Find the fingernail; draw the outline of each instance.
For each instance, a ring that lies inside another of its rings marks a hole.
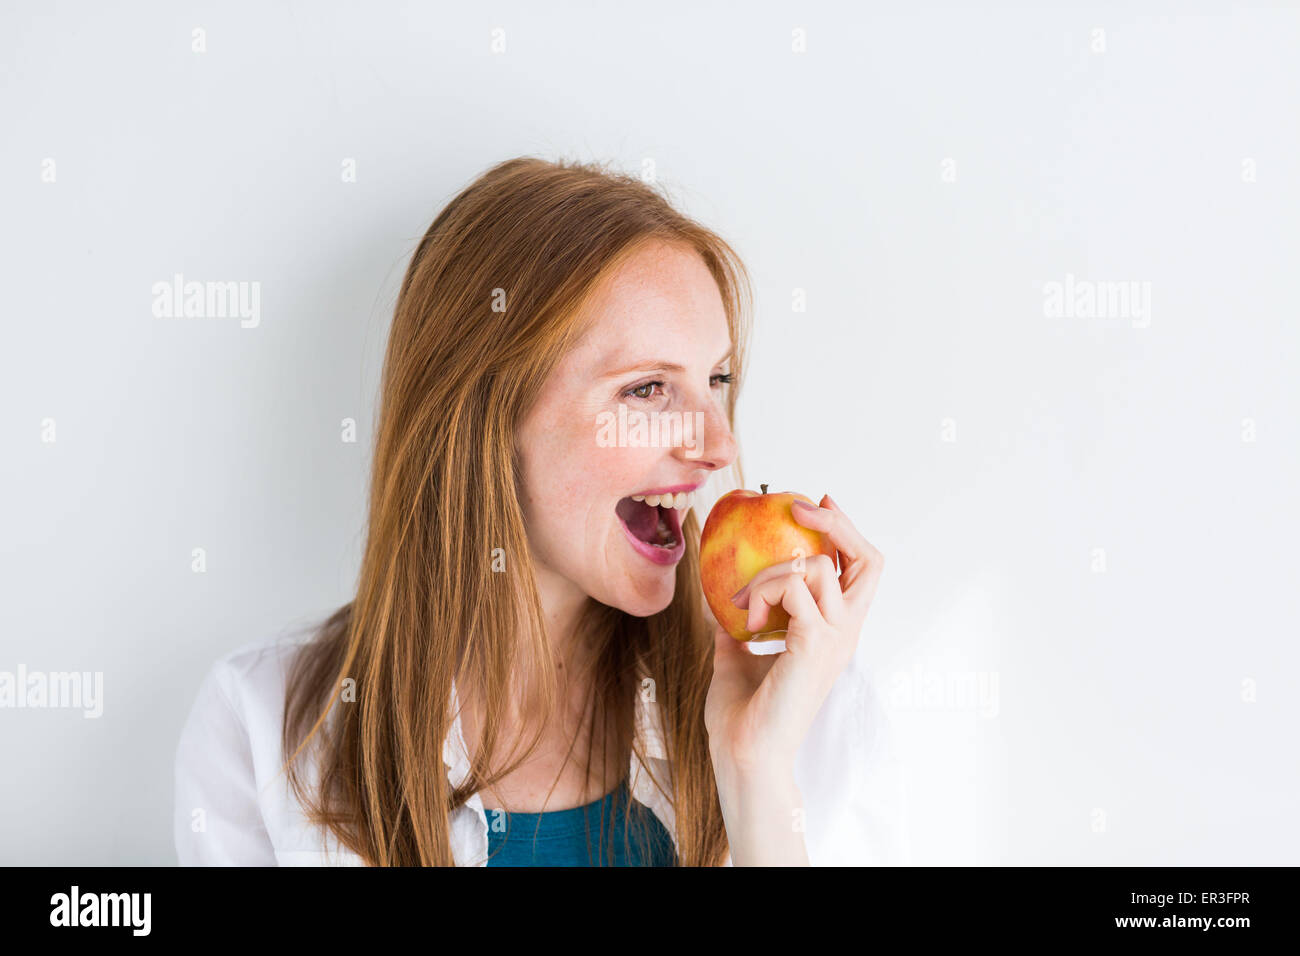
[[[748,609],[748,595],[743,588],[742,592],[738,592],[738,595],[732,598],[732,602],[740,609]]]
[[[808,503],[799,499],[795,499],[794,504],[805,508],[811,510],[818,510],[817,506]]]
[[[743,594],[748,588],[749,584],[747,584],[741,587],[736,593],[732,595],[731,599],[733,602]]]

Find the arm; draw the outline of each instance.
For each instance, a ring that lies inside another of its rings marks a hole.
[[[704,710],[721,806],[735,865],[809,865],[809,856],[803,836],[803,796],[794,779],[795,760],[822,706],[856,652],[863,621],[876,592],[884,558],[860,533],[827,495],[821,508],[797,502],[792,513],[799,523],[826,534],[835,546],[838,561],[823,553],[777,564],[758,572],[732,601],[747,612],[746,630],[758,634],[772,607],[782,606],[789,615],[784,650],[774,654],[753,654],[719,625],[715,628],[714,670]],[[831,760],[854,760],[854,753],[831,753]]]
[[[809,861],[802,826],[803,802],[792,772],[758,768],[746,769],[715,753],[713,764],[733,865],[738,866],[809,866]]]

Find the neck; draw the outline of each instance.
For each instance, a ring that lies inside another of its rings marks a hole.
[[[577,673],[586,661],[588,649],[577,633],[579,621],[589,599],[581,589],[544,566],[537,564],[537,582],[546,626],[548,643],[554,660],[566,673]]]
[[[588,695],[574,683],[585,679],[587,668],[591,662],[591,649],[588,642],[577,633],[579,621],[589,599],[585,593],[570,582],[541,565],[537,565],[537,584],[542,606],[546,645],[557,672],[560,695],[563,701]],[[530,669],[526,672],[520,669],[528,665],[521,662],[511,676],[514,686],[510,701],[504,701],[510,720],[517,721],[524,717],[516,709],[520,699],[528,699],[528,690],[536,685],[538,675]],[[476,711],[481,710],[479,696],[464,677],[458,677],[457,682],[463,700]]]
[[[581,721],[589,695],[587,689],[578,685],[589,678],[587,669],[592,659],[588,641],[578,639],[577,627],[588,598],[585,593],[547,569],[539,567],[537,580],[546,631],[545,639],[558,677],[559,711],[549,723],[549,731],[566,733],[575,721]],[[536,683],[536,674],[517,670],[511,674],[512,693],[492,695],[493,702],[502,709],[501,714],[510,736],[521,733],[523,728],[535,727],[538,716],[522,713],[523,701],[530,699],[530,690]],[[462,729],[472,753],[476,750],[486,711],[487,698],[468,682],[458,679],[462,706]]]

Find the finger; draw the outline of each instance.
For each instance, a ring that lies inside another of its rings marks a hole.
[[[841,571],[855,559],[861,557],[869,550],[870,546],[845,514],[837,507],[831,508],[831,500],[827,494],[819,507],[795,498],[791,513],[800,524],[826,534],[831,540],[842,557]]]
[[[767,624],[770,608],[780,606],[788,612],[792,624],[796,621],[808,625],[827,624],[811,593],[802,574],[791,572],[777,578],[772,578],[760,583],[750,590],[746,628],[754,634]]]
[[[874,598],[884,560],[883,556],[857,529],[849,518],[829,496],[824,495],[821,508],[796,501],[792,511],[800,523],[825,533],[840,554],[841,562],[840,582],[845,603],[864,614]]]
[[[804,580],[824,619],[834,625],[845,617],[845,601],[834,559],[827,554],[817,553],[802,559],[804,564]]]
[[[793,573],[802,575],[824,619],[829,622],[836,623],[843,619],[845,614],[845,603],[834,560],[826,554],[817,553],[770,566],[755,576],[734,602],[738,608],[749,608],[749,596],[755,586]]]

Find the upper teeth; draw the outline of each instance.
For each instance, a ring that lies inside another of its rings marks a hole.
[[[682,493],[659,495],[632,495],[633,500],[642,501],[649,505],[681,510],[694,506],[694,492],[682,492]]]

